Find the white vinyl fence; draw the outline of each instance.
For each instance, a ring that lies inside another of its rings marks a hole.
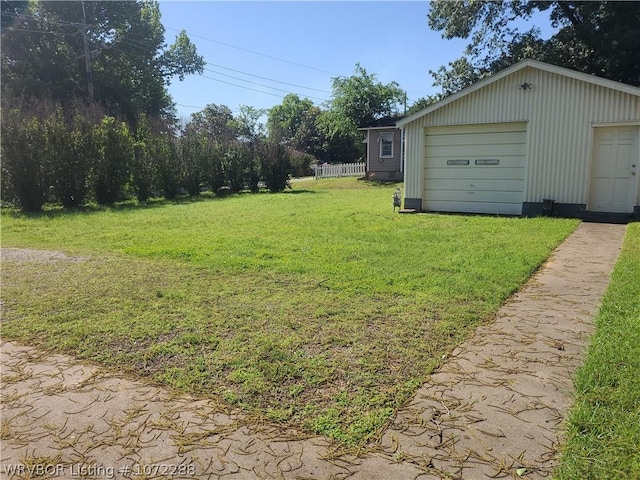
[[[312,167],[315,173],[315,179],[324,178],[340,177],[359,176],[364,176],[366,164],[364,161],[359,163],[339,164],[323,164]]]

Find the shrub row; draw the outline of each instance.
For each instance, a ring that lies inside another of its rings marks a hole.
[[[94,107],[78,104],[71,108],[3,108],[2,113],[2,202],[14,204],[27,211],[38,211],[48,202],[55,202],[67,207],[75,207],[90,201],[105,205],[134,196],[141,202],[155,196],[173,198],[182,192],[197,196],[205,187],[217,192],[238,192],[246,189],[257,192],[262,185],[274,193],[287,187],[292,168],[291,155],[284,146],[258,141],[246,143],[238,141],[223,145],[214,142],[201,133],[176,136],[157,120],[141,116],[134,132],[126,123],[102,114]]]

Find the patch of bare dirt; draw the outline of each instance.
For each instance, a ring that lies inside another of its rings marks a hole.
[[[16,248],[2,247],[0,250],[0,257],[2,261],[8,261],[22,263],[48,263],[64,261],[81,261],[86,260],[86,257],[73,256],[69,256],[62,252],[47,250],[42,250],[22,248]]]

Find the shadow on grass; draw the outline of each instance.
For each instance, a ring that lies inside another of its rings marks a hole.
[[[117,202],[111,205],[99,205],[93,202],[77,207],[66,208],[58,204],[46,204],[42,211],[33,212],[21,210],[17,207],[9,205],[2,205],[2,214],[17,218],[55,218],[74,215],[84,215],[103,212],[128,212],[136,210],[154,209],[177,205],[189,204],[213,201],[218,202],[246,196],[284,194],[288,195],[309,194],[317,194],[319,191],[301,189],[278,192],[261,191],[257,193],[246,191],[222,196],[218,196],[210,192],[203,192],[197,196],[181,195],[171,199],[159,197],[140,202],[134,199]]]
[[[395,186],[401,186],[404,182],[401,180],[394,181],[388,180],[390,181],[374,180],[361,180],[365,185],[373,187],[386,187],[384,188]]]

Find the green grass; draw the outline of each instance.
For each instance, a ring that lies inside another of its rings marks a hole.
[[[376,186],[350,179],[296,183],[293,191],[277,194],[239,195],[228,198],[175,202],[157,201],[144,206],[124,205],[109,209],[96,208],[71,213],[53,209],[35,217],[5,210],[2,217],[2,245],[55,249],[90,258],[84,261],[35,264],[3,263],[3,337],[72,355],[152,379],[187,392],[209,396],[258,416],[326,435],[346,445],[363,444],[381,428],[447,354],[481,322],[490,321],[493,313],[577,225],[577,221],[545,218],[530,219],[443,215],[399,215],[391,210],[394,186]]]
[[[568,439],[563,452],[561,465],[556,474],[557,479],[605,480],[610,479],[640,479],[640,223],[629,224],[622,252],[615,267],[609,287],[596,320],[597,329],[591,341],[586,362],[579,372],[576,381],[577,397],[570,413],[568,424]]]

